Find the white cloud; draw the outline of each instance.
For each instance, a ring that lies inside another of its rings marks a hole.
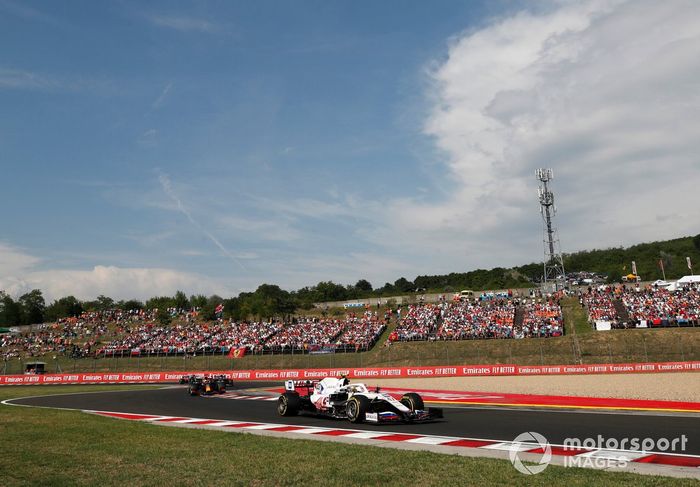
[[[187,218],[191,224],[206,236],[214,245],[220,249],[222,253],[228,257],[245,270],[245,267],[240,260],[221,243],[220,240],[202,226],[195,218],[176,193],[169,178],[166,174],[162,173],[159,176],[159,181],[164,191],[172,200],[177,206],[177,210]]]
[[[157,295],[171,295],[178,290],[183,290],[188,293],[217,294],[227,296],[237,294],[241,291],[223,280],[213,279],[198,274],[160,268],[128,268],[98,265],[89,270],[75,269],[60,269],[36,270],[39,259],[10,245],[0,243],[0,289],[15,297],[34,289],[41,289],[47,302],[68,295],[73,295],[80,299],[93,299],[101,293],[119,300],[132,298],[145,299]]]
[[[392,282],[402,275],[409,276],[414,267],[412,263],[378,253],[368,252],[353,252],[346,254],[333,251],[315,254],[311,253],[300,254],[293,251],[283,251],[268,253],[265,259],[259,259],[256,263],[257,274],[254,282],[250,282],[248,288],[254,289],[263,282],[273,283],[289,290],[299,289],[305,286],[312,286],[321,281],[330,281],[343,284],[353,284],[360,279],[367,279],[376,287],[381,287],[388,279]]]
[[[250,240],[253,241],[259,241],[288,242],[297,240],[303,237],[303,233],[293,227],[287,219],[270,216],[264,219],[256,218],[249,218],[232,215],[227,215],[218,217],[218,225],[230,235],[240,241]]]
[[[159,109],[165,101],[171,89],[172,89],[173,83],[169,82],[163,89],[158,97],[152,104],[151,109],[155,110]]]
[[[34,272],[28,275],[24,280],[29,288],[41,288],[46,297],[52,299],[71,294],[81,299],[89,299],[102,294],[118,299],[125,299],[134,297],[142,299],[157,295],[172,295],[178,290],[184,290],[188,293],[217,294],[230,295],[233,291],[221,283],[199,275],[167,269],[151,268],[122,268],[114,266],[96,266],[89,270],[55,270]]]
[[[119,92],[119,88],[115,86],[111,80],[104,78],[87,77],[79,75],[66,76],[61,74],[45,73],[13,67],[0,66],[0,90],[22,90],[55,93],[90,93],[114,95]]]
[[[26,3],[19,3],[7,0],[0,0],[0,10],[22,19],[41,22],[54,27],[64,27],[65,25],[63,21],[58,19],[39,10],[26,5]]]
[[[57,88],[60,84],[57,80],[26,70],[10,68],[0,68],[0,89],[22,89],[45,90],[51,90]]]
[[[0,276],[6,276],[20,273],[32,267],[39,263],[40,259],[30,255],[24,251],[7,243],[0,242]]]
[[[377,242],[400,242],[403,248],[435,254],[433,262],[469,268],[534,261],[542,258],[535,174],[536,167],[552,167],[555,171],[554,189],[558,204],[560,233],[564,251],[648,241],[698,233],[697,220],[692,211],[700,202],[700,164],[698,160],[700,133],[700,3],[693,0],[666,2],[639,0],[626,1],[555,2],[547,13],[522,12],[453,39],[446,60],[432,69],[429,96],[434,104],[424,128],[446,160],[447,170],[455,189],[450,199],[427,205],[418,197],[393,201],[387,208],[389,224],[368,232]]]
[[[152,128],[146,130],[140,134],[136,141],[139,145],[149,147],[154,147],[158,145],[159,131],[156,129]]]

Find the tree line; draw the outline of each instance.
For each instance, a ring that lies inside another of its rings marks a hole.
[[[62,297],[47,305],[41,291],[36,289],[22,295],[17,300],[0,290],[0,326],[14,326],[56,321],[61,318],[77,316],[86,311],[104,311],[112,309],[133,310],[159,310],[158,320],[166,324],[169,320],[168,307],[183,310],[198,309],[201,317],[208,320],[214,319],[218,305],[224,305],[223,317],[238,320],[250,318],[269,318],[277,316],[290,316],[298,310],[310,309],[314,303],[369,298],[377,298],[409,293],[441,292],[448,293],[466,289],[477,290],[528,287],[541,281],[542,263],[533,263],[513,268],[478,269],[470,272],[418,276],[412,281],[403,277],[375,289],[367,279],[361,279],[351,286],[325,281],[293,291],[286,291],[276,285],[262,284],[253,292],[244,292],[235,297],[192,295],[188,297],[183,291],[177,291],[174,296],[155,296],[144,302],[135,299],[117,301],[102,294],[92,301],[81,301],[73,296]],[[639,275],[645,280],[654,280],[662,277],[660,262],[662,261],[667,279],[676,279],[688,273],[685,257],[690,257],[700,268],[700,234],[693,237],[641,244],[626,248],[584,251],[563,255],[566,272],[587,271],[607,275],[610,282],[615,282],[631,271],[631,261],[635,261]]]

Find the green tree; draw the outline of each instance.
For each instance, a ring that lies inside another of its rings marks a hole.
[[[316,286],[316,292],[319,301],[338,301],[347,299],[347,289],[342,285],[333,283],[332,281],[321,281]]]
[[[103,295],[99,295],[94,301],[86,301],[82,303],[84,309],[90,311],[105,311],[110,309],[114,309],[117,305],[112,298]]]
[[[315,287],[310,287],[306,286],[296,291],[290,293],[292,298],[296,302],[298,307],[305,309],[309,309],[313,308],[314,303],[321,301]]]
[[[98,309],[99,311],[103,311],[111,309],[113,309],[115,306],[114,300],[111,298],[103,295],[99,295],[96,299],[96,300],[98,304]]]
[[[364,279],[359,279],[361,280],[358,280],[354,287],[358,290],[362,292],[372,292],[373,290],[372,284],[368,281]]]
[[[126,310],[140,310],[144,308],[144,303],[138,300],[133,299],[125,301],[120,301],[117,306],[121,309]]]
[[[201,294],[197,295],[192,295],[190,298],[190,303],[193,308],[201,308],[205,306],[207,302],[207,297],[204,295]]]
[[[223,303],[224,305],[224,318],[230,318],[236,321],[244,320],[246,316],[242,314],[241,305],[241,297],[231,297],[233,298],[224,299]]]
[[[157,297],[153,297],[147,300],[146,305],[146,309],[152,310],[155,309],[165,309],[169,308],[174,307],[173,298],[166,296],[161,296]]]
[[[19,297],[18,303],[21,307],[22,317],[22,324],[28,325],[33,324],[43,323],[46,306],[42,293],[39,289],[35,289]]]
[[[20,304],[13,300],[11,296],[7,295],[4,291],[0,291],[0,324],[6,326],[16,326],[21,324],[22,316],[22,310]]]
[[[384,296],[392,294],[394,294],[396,291],[393,285],[387,282],[388,283],[385,283],[383,287],[378,289],[377,291],[380,295]]]
[[[400,277],[402,278],[397,279],[394,284],[394,288],[400,292],[404,293],[413,291],[415,287],[413,282],[409,281],[404,277]]]
[[[175,295],[173,299],[173,307],[180,309],[190,309],[190,303],[186,295],[183,291],[178,290]]]
[[[54,321],[60,318],[79,316],[84,310],[81,302],[73,296],[66,296],[55,301],[46,308],[45,316],[48,321]]]
[[[201,310],[200,315],[204,320],[215,320],[216,316],[215,310],[217,306],[224,303],[223,298],[217,295],[213,295],[206,299],[207,301]]]

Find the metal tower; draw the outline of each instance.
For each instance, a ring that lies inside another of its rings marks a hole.
[[[541,168],[536,170],[536,177],[541,183],[538,189],[539,200],[540,204],[540,210],[543,220],[543,226],[544,236],[543,240],[544,248],[544,272],[542,286],[543,292],[553,292],[564,288],[566,283],[565,273],[558,235],[557,231],[553,223],[553,218],[556,214],[556,208],[554,204],[554,193],[549,189],[548,184],[553,178],[553,173],[552,169],[545,169]]]

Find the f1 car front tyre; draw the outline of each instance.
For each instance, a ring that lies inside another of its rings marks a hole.
[[[295,393],[291,392],[285,392],[279,397],[277,409],[280,416],[293,416],[297,415],[300,409],[301,404],[299,395]]]
[[[416,393],[411,392],[403,395],[400,402],[410,409],[414,411],[415,410],[424,410],[424,403],[420,395]]]
[[[190,396],[195,396],[199,395],[199,391],[195,387],[191,386],[188,387],[188,392]]]
[[[365,413],[370,409],[370,400],[364,396],[353,396],[346,402],[346,414],[349,421],[353,423],[361,423],[365,418]]]

